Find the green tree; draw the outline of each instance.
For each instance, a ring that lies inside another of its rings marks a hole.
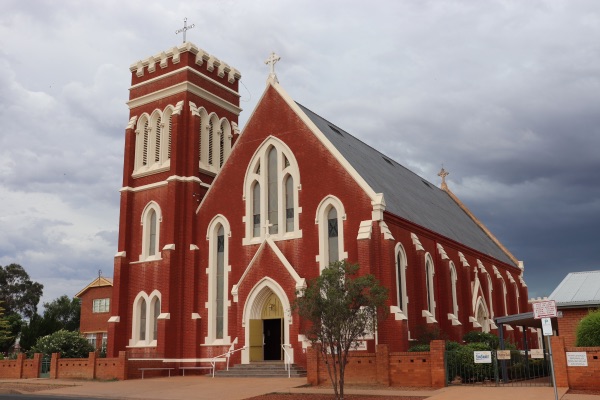
[[[53,353],[60,353],[62,358],[86,358],[89,354],[95,350],[89,342],[77,332],[62,330],[60,330],[49,335],[42,337],[37,340],[35,345],[30,348],[30,353],[41,353],[47,356],[51,355]]]
[[[349,264],[345,261],[332,263],[322,271],[320,276],[312,280],[304,290],[298,293],[294,306],[300,316],[309,321],[303,333],[320,351],[326,362],[327,369],[333,386],[336,398],[344,399],[344,375],[349,351],[358,346],[360,340],[367,335],[374,332],[377,322],[386,316],[384,305],[388,296],[388,290],[381,286],[372,274],[358,276],[359,266],[355,264]]]
[[[12,333],[10,321],[5,317],[4,316],[4,309],[1,305],[2,303],[0,302],[0,342],[10,341],[13,337],[11,334]]]
[[[580,321],[577,328],[576,333],[576,346],[585,347],[593,347],[600,346],[600,310],[596,310],[591,312]]]
[[[47,324],[52,332],[62,329],[73,331],[79,331],[80,321],[81,304],[80,299],[76,298],[70,299],[66,294],[48,303],[44,303],[43,306],[45,310],[43,319],[45,324]]]
[[[43,285],[37,282],[32,281],[23,267],[17,264],[11,264],[5,267],[0,266],[0,301],[2,301],[6,310],[7,315],[17,313],[26,318],[31,318],[37,313],[37,306],[43,293]]]
[[[9,334],[2,339],[3,334],[0,334],[0,353],[4,352],[8,352],[15,343],[18,336],[21,331],[22,325],[23,323],[20,314],[12,314],[10,315],[5,315],[2,319],[0,316],[0,320],[4,320],[8,324]]]

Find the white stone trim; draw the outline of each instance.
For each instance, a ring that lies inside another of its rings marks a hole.
[[[111,316],[108,320],[109,323],[116,323],[120,322],[120,316]]]
[[[133,309],[132,316],[131,336],[128,347],[153,347],[157,345],[158,338],[153,337],[154,326],[154,318],[159,319],[170,319],[170,314],[164,314],[169,316],[169,318],[160,318],[163,313],[159,313],[158,317],[154,315],[154,305],[156,301],[160,302],[162,309],[161,293],[157,290],[155,290],[148,295],[145,291],[139,292],[135,298],[132,305]],[[144,340],[139,340],[140,329],[139,331],[141,317],[140,312],[141,303],[142,299],[145,300],[146,306],[146,323],[145,327],[146,333]]]
[[[331,208],[335,208],[337,212],[338,224],[338,260],[343,260],[348,258],[348,254],[345,248],[344,224],[343,223],[347,218],[345,209],[343,204],[339,198],[333,195],[327,195],[321,201],[317,207],[315,218],[315,224],[318,225],[319,239],[319,253],[317,256],[319,266],[319,270],[321,271],[328,266],[328,223],[327,214]]]
[[[226,217],[220,214],[214,216],[208,225],[206,233],[206,240],[208,243],[208,266],[206,270],[208,283],[208,301],[206,304],[208,310],[207,335],[204,341],[205,344],[229,344],[231,339],[229,335],[228,317],[230,304],[228,289],[229,285],[230,259],[229,249],[230,245],[231,229],[230,225]],[[217,290],[217,259],[216,240],[219,226],[223,226],[224,240],[224,272],[223,285],[224,289],[223,306],[223,338],[216,339],[216,318],[217,306],[216,302]]]
[[[374,196],[376,197],[371,202],[372,208],[373,206],[372,215],[372,220],[375,221],[383,221],[383,217],[386,206],[384,195],[383,193],[378,193]]]
[[[189,92],[201,98],[238,116],[242,110],[241,108],[223,99],[209,91],[198,86],[190,82],[185,81],[176,84],[139,97],[131,100],[126,103],[130,110],[162,99],[182,93]]]
[[[284,310],[284,338],[288,338],[291,343],[290,332],[290,325],[292,325],[291,304],[284,290],[276,281],[269,277],[264,277],[251,289],[244,305],[242,319],[242,326],[244,329],[245,343],[250,343],[250,319],[261,319],[260,311],[262,308],[260,303],[264,301],[267,291],[275,294],[279,299]],[[242,363],[246,364],[250,362],[250,350],[249,346],[245,346],[241,353]],[[291,354],[291,361],[293,364],[294,356],[294,348],[290,346]]]
[[[470,265],[467,260],[463,253],[459,251],[458,253],[459,257],[459,259],[464,267],[470,267]]]
[[[417,235],[413,233],[410,234],[412,241],[413,245],[414,245],[416,250],[419,251],[424,251],[424,248],[421,243]]]
[[[160,250],[160,230],[163,218],[162,217],[162,211],[160,205],[154,201],[150,201],[144,208],[141,214],[140,220],[140,224],[142,227],[142,238],[141,236],[142,244],[142,251],[139,257],[139,262],[154,261],[162,258],[162,254]],[[155,254],[150,256],[150,250],[148,246],[149,234],[150,236],[149,227],[150,223],[149,216],[152,209],[156,214],[156,223]]]
[[[403,245],[400,242],[396,244],[394,252],[395,256],[394,260],[395,264],[396,286],[396,301],[397,307],[404,316],[408,316],[408,308],[409,300],[407,286],[406,271],[408,267],[408,259]],[[402,298],[400,298],[398,288],[401,285]],[[401,265],[397,265],[400,258]]]
[[[130,86],[130,90],[136,89],[163,79],[182,72],[191,72],[205,80],[211,83],[235,96],[240,97],[239,93],[229,87],[222,84],[211,78],[188,66],[183,67],[170,72],[145,81],[134,85]]]
[[[359,230],[358,231],[357,240],[362,240],[371,239],[372,229],[372,220],[366,220],[360,222]]]
[[[392,234],[387,225],[384,221],[380,221],[379,224],[381,233],[383,234],[384,240],[395,240]]]
[[[233,83],[236,79],[240,80],[241,76],[240,72],[236,69],[221,61],[212,56],[202,49],[189,42],[184,43],[161,52],[155,55],[139,61],[130,65],[130,71],[133,72],[139,77],[144,75],[144,68],[147,67],[150,73],[154,72],[156,66],[152,65],[152,71],[150,65],[156,63],[156,60],[160,59],[160,64],[161,68],[166,68],[169,58],[172,58],[172,63],[175,64],[179,63],[180,59],[180,54],[184,52],[189,52],[196,56],[195,63],[200,66],[207,62],[207,69],[211,72],[214,68],[214,66],[225,65],[229,70],[228,82]]]
[[[131,117],[126,127],[126,129],[132,129],[134,128],[138,117],[136,116],[132,116],[134,117]]]
[[[406,315],[404,313],[399,307],[392,305],[390,305],[390,313],[395,316],[394,317],[395,320],[406,320],[408,319]]]
[[[445,250],[441,244],[439,243],[437,243],[437,247],[438,253],[439,253],[442,260],[449,260],[449,258]]]
[[[233,285],[231,292],[234,302],[238,303],[238,292],[239,288],[259,256],[267,245],[269,246],[278,258],[295,282],[295,288],[299,293],[300,297],[302,294],[302,290],[306,288],[306,282],[305,278],[300,277],[293,266],[290,263],[271,238],[267,237],[259,247],[248,265],[244,271],[237,284]]]

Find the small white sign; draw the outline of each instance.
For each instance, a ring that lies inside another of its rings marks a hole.
[[[587,357],[587,353],[585,352],[566,352],[567,366],[582,366],[586,367],[588,366]]]
[[[356,346],[357,347],[352,346],[350,349],[350,351],[366,351],[367,349],[367,341],[363,340],[361,341],[359,341],[355,342]]]
[[[474,351],[474,362],[477,363],[491,363],[492,361],[491,351]]]
[[[552,327],[551,318],[543,318],[541,319],[542,323],[542,328],[543,336],[552,336],[553,334]]]
[[[544,353],[543,349],[533,349],[529,350],[530,357],[533,359],[539,359],[544,358]]]
[[[534,315],[534,318],[537,319],[553,317],[557,316],[556,304],[554,300],[550,300],[546,301],[532,303]]]
[[[497,359],[500,360],[510,360],[511,358],[511,354],[510,350],[497,350]]]

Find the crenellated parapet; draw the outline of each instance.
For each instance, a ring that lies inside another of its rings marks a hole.
[[[195,56],[195,63],[199,66],[205,66],[206,70],[210,72],[217,71],[217,75],[222,78],[226,76],[229,83],[233,83],[237,80],[241,79],[241,74],[238,70],[208,53],[202,49],[189,42],[184,43],[135,63],[130,66],[130,71],[138,77],[142,77],[146,73],[150,74],[154,73],[158,70],[167,68],[170,63],[174,65],[180,62],[182,53],[189,52]]]

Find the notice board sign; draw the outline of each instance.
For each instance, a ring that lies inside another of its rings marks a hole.
[[[533,349],[529,350],[530,357],[533,359],[540,359],[544,358],[544,353],[543,349]]]
[[[581,366],[586,367],[588,366],[587,359],[587,353],[585,352],[566,352],[567,367],[568,366]]]
[[[511,359],[511,355],[510,350],[497,350],[497,359],[500,360],[509,360]]]
[[[491,351],[474,351],[474,363],[478,364],[479,363],[491,363],[492,361]]]
[[[534,315],[534,319],[551,318],[557,316],[556,304],[554,300],[547,300],[549,301],[534,302],[532,304]]]

